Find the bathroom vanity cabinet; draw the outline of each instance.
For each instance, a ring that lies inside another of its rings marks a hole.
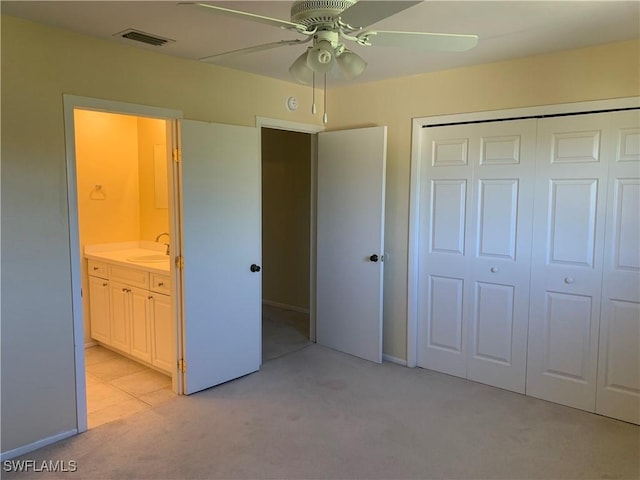
[[[150,265],[137,262],[127,267],[126,255],[118,259],[111,258],[107,255],[93,254],[87,258],[89,293],[89,306],[91,333],[93,339],[117,351],[170,374],[176,361],[173,345],[173,322],[170,290],[171,280],[168,271],[160,273],[162,266]]]

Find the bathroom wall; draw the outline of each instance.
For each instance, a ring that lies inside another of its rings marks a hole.
[[[158,234],[169,231],[169,221],[167,173],[167,157],[169,145],[167,138],[167,122],[160,119],[137,117],[139,181],[140,202],[139,200],[140,226],[139,240],[154,241]],[[164,236],[160,241],[168,243],[168,239]]]
[[[80,242],[82,246],[87,244],[128,241],[137,239],[140,234],[138,148],[137,117],[82,110],[76,110],[74,115],[76,142],[76,163],[78,194],[78,210],[80,221]],[[101,191],[96,190],[96,185],[101,185]]]
[[[310,166],[311,138],[309,134],[262,128],[262,196],[263,200],[262,219],[263,251],[262,249],[263,300],[294,307],[304,310],[309,310],[310,214]]]

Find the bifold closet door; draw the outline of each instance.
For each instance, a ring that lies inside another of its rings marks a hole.
[[[419,280],[419,333],[418,364],[423,367],[467,378],[514,391],[524,392],[526,363],[527,326],[530,268],[530,248],[536,120],[521,120],[429,128],[423,130],[422,193]]]
[[[620,113],[601,113],[541,119],[538,124],[538,135],[530,314],[527,374],[527,394],[593,412],[596,406],[596,387],[602,289],[608,175],[609,165],[616,164],[620,149],[621,130],[628,127],[628,116]],[[617,345],[609,344],[609,358],[616,358],[613,368],[619,379],[637,394],[637,351],[638,341],[637,288],[635,303],[624,298],[621,311],[613,307],[614,329],[608,329]],[[627,205],[622,205],[624,218],[633,216],[630,205],[637,196],[637,180],[620,178]],[[637,245],[625,244],[625,261],[631,265],[621,270],[637,273]],[[606,361],[607,351],[600,351],[601,361]],[[607,285],[605,290],[610,292],[614,285]],[[635,318],[628,312],[634,309],[636,313]],[[623,220],[625,227],[630,224]]]
[[[596,405],[596,412],[638,424],[640,423],[640,207],[640,110],[610,114],[611,132],[615,140],[614,157],[609,166],[607,213],[605,237],[604,264],[600,329]]]

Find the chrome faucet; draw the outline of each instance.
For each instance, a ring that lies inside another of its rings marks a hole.
[[[169,241],[170,239],[169,233],[165,232],[163,232],[156,236],[155,241],[155,242],[159,242],[159,240],[161,237],[166,235]],[[170,244],[168,243],[164,243],[164,244],[166,247],[166,255],[169,255],[170,253]]]

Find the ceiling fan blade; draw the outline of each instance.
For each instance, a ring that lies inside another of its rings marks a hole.
[[[312,37],[307,38],[309,39],[282,40],[275,42],[239,49],[218,54],[198,59],[202,61],[214,63],[225,58],[233,56],[247,54],[290,45],[296,45],[308,42]]]
[[[426,50],[449,51],[466,51],[476,46],[478,42],[478,36],[474,35],[452,34],[417,32],[372,31],[357,35],[358,43],[365,45],[421,49]]]
[[[293,29],[301,31],[305,31],[306,27],[303,25],[284,20],[264,16],[242,11],[230,9],[205,3],[191,2],[179,2],[178,5],[199,7],[212,13],[260,23],[286,29]]]
[[[370,1],[360,0],[352,6],[345,10],[340,16],[342,22],[355,29],[359,29],[368,26],[395,14],[399,12],[422,2],[422,0],[416,1],[378,1],[380,0]]]

